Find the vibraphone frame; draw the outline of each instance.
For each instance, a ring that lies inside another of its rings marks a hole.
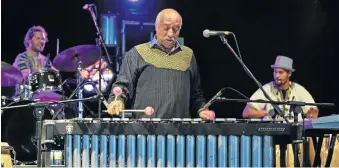
[[[136,148],[135,144],[128,142],[130,138],[135,142],[135,135],[156,135],[161,142],[173,143],[181,138],[168,140],[168,135],[182,137],[186,139],[193,138],[196,136],[205,136],[214,139],[210,142],[203,143],[212,143],[212,146],[216,146],[219,140],[226,141],[225,137],[229,141],[241,141],[240,148],[243,148],[241,143],[260,142],[272,143],[277,144],[280,139],[279,143],[285,144],[293,142],[300,143],[302,139],[302,125],[298,124],[284,124],[279,120],[263,120],[251,119],[247,120],[225,119],[220,118],[210,122],[199,119],[174,119],[164,120],[156,118],[150,119],[145,119],[131,120],[127,118],[123,119],[117,118],[91,119],[58,120],[45,120],[43,125],[42,146],[42,166],[46,167],[50,167],[50,157],[53,144],[55,143],[54,136],[59,135],[66,135],[66,143],[70,141],[67,138],[74,135],[74,141],[80,141],[80,135],[85,135],[83,139],[93,135],[99,135],[92,137],[97,137],[103,135],[100,141],[108,141],[107,136],[114,136],[118,137],[118,141],[127,141],[127,145],[133,145],[129,148]],[[231,145],[227,151],[219,151],[219,149],[214,149],[217,153],[228,152],[228,157],[234,157],[235,161],[231,163],[219,162],[223,160],[218,158],[218,163],[214,160],[205,159],[208,161],[203,166],[249,166],[275,166],[274,158],[267,160],[263,160],[266,158],[259,158],[258,162],[253,160],[254,154],[251,153],[251,149],[246,149],[248,153],[237,153],[231,150],[235,150]],[[79,157],[67,161],[66,166],[80,165]],[[260,151],[263,155],[268,154],[274,154],[274,144],[272,149],[264,149],[265,151]],[[161,165],[163,167],[170,164],[165,158],[157,153],[157,157],[163,158]],[[172,166],[175,166],[180,162],[185,166],[190,165],[187,161],[183,161],[179,158],[174,159],[178,163],[175,165],[175,161]],[[252,161],[246,160],[242,163],[242,157],[247,158],[242,154],[252,156]],[[97,166],[108,166],[106,159],[103,162],[97,163]],[[65,144],[65,155],[71,155],[72,149],[67,149]],[[204,157],[208,157],[209,149],[203,149],[203,153]],[[118,163],[119,168],[126,166],[124,161]],[[192,152],[190,149],[178,155],[185,155],[185,153],[194,152],[194,147]],[[119,140],[118,135],[126,135],[127,138]],[[134,163],[127,163],[127,166],[138,166]],[[193,161],[199,157],[193,155]],[[192,164],[190,166],[194,167],[198,165]],[[137,154],[131,152],[132,156]],[[134,138],[129,136],[128,135],[134,135]],[[232,139],[232,136],[239,138]],[[168,156],[173,154],[166,153]],[[107,153],[102,154],[107,156]],[[158,163],[152,166],[159,165]],[[254,140],[258,138],[261,140]],[[197,141],[195,143],[202,143]],[[135,151],[138,149],[131,149]],[[204,154],[205,150],[208,152]],[[195,150],[199,150],[197,147]]]

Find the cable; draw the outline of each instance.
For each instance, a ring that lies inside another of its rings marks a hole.
[[[228,90],[226,89],[234,91],[240,95],[247,99],[250,99],[248,97],[243,94],[239,91],[231,87],[226,87],[221,90]]]
[[[242,58],[238,44],[236,37],[234,33],[230,33],[233,35],[235,42],[238,52],[240,58],[242,61]]]

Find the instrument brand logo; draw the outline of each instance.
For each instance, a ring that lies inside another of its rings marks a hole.
[[[259,130],[257,131],[266,132],[281,132],[285,131],[285,128],[283,127],[262,127],[257,129]]]
[[[68,124],[66,127],[66,132],[67,134],[71,134],[73,131],[73,125],[72,124]]]

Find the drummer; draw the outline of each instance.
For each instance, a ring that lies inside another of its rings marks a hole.
[[[23,76],[24,81],[22,82],[27,83],[28,83],[28,78],[29,74],[35,72],[40,71],[46,68],[51,68],[52,70],[59,71],[54,67],[53,67],[50,60],[46,56],[42,55],[46,42],[48,42],[48,39],[46,30],[41,26],[32,26],[27,32],[24,39],[24,44],[26,48],[26,51],[19,54],[16,58],[13,64],[13,66],[20,70]]]

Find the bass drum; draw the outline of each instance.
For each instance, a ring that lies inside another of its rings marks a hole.
[[[13,147],[16,153],[17,159],[22,162],[31,162],[37,160],[37,148],[35,135],[37,118],[34,115],[34,107],[19,107],[21,108],[16,108],[4,110],[1,118],[2,126],[1,130],[2,134],[2,142],[6,142]],[[9,106],[25,105],[29,103],[33,103],[35,101],[26,100],[17,102],[13,102],[8,105]],[[43,119],[51,119],[52,115],[50,114],[49,110],[45,109]]]

